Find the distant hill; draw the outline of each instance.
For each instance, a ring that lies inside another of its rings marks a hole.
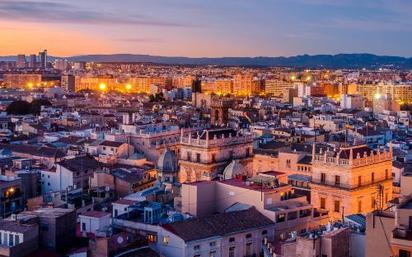
[[[274,66],[279,66],[303,68],[371,68],[390,67],[402,69],[412,69],[412,58],[408,58],[395,56],[381,56],[370,54],[348,54],[326,55],[301,55],[289,57],[231,57],[209,58],[172,57],[145,55],[125,54],[98,55],[85,55],[68,57],[64,57],[72,61],[99,62],[133,62],[144,63],[167,64],[192,65],[210,65],[233,66],[261,66],[265,67]],[[0,60],[15,60],[15,57],[9,56],[4,57],[0,57]],[[53,59],[58,57],[50,57]]]

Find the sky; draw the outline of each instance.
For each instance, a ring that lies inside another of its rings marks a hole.
[[[289,56],[305,54],[370,53],[384,55],[412,56],[412,0],[407,0],[0,0],[0,55],[8,55],[36,53],[46,48],[51,56],[67,56],[89,54],[105,54],[124,53],[175,56],[204,57],[239,56]]]

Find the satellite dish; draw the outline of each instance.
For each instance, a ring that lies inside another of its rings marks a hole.
[[[109,192],[110,191],[110,187],[108,186],[106,186],[105,189],[106,192]]]
[[[120,235],[117,239],[117,242],[118,244],[122,244],[124,241],[123,237],[121,236]]]

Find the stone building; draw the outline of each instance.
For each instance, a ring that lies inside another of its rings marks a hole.
[[[252,144],[253,140],[252,135],[245,134],[230,128],[221,128],[217,129],[209,129],[196,132],[182,133],[181,138],[180,161],[179,182],[192,182],[204,180],[211,180],[219,176],[225,168],[232,160],[237,159],[242,164],[246,171],[247,175],[251,176],[252,156]]]
[[[368,213],[380,206],[385,206],[388,201],[392,199],[392,178],[391,174],[392,164],[392,148],[388,151],[374,150],[365,145],[358,145],[354,146],[336,147],[333,149],[323,149],[321,147],[317,153],[313,147],[311,194],[311,202],[315,208],[329,212],[329,216],[333,219],[340,219],[344,216],[359,213]]]

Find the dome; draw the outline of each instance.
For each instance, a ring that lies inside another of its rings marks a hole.
[[[223,172],[223,176],[225,180],[228,179],[234,178],[237,176],[241,176],[246,175],[246,171],[244,167],[239,161],[240,160],[234,160],[228,165],[227,165]]]
[[[177,158],[174,152],[173,152],[168,149],[162,154],[161,154],[157,162],[157,168],[160,172],[165,173],[177,173],[178,169],[178,165]]]

